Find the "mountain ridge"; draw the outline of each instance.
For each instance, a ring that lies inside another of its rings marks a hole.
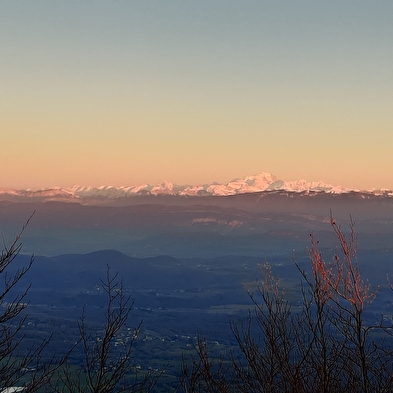
[[[115,187],[116,186],[104,186],[96,187],[75,185],[69,188],[57,187],[38,189],[0,189],[0,200],[18,199],[39,200],[73,201],[78,202],[91,198],[110,199],[115,199],[135,197],[142,195],[153,195],[157,196],[161,195],[192,196],[226,196],[251,193],[257,193],[267,191],[283,191],[295,193],[303,193],[305,192],[339,194],[354,192],[393,197],[393,191],[385,189],[377,190],[366,190],[350,189],[329,184],[322,181],[308,181],[303,179],[292,181],[286,181],[279,179],[272,173],[262,172],[255,175],[247,176],[243,178],[238,178],[223,184],[216,183],[197,185],[177,185],[167,181],[155,185],[145,184]]]

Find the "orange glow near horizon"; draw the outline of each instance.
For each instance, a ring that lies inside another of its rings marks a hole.
[[[267,171],[286,181],[303,179],[358,189],[393,188],[393,164],[390,151],[393,144],[391,105],[393,101],[393,54],[389,37],[393,37],[393,26],[388,16],[393,9],[391,5],[362,5],[356,12],[347,4],[310,4],[306,10],[287,1],[283,3],[257,2],[244,6],[232,0],[190,7],[158,4],[153,9],[143,4],[114,3],[107,7],[97,3],[94,13],[86,4],[75,3],[44,9],[31,2],[24,9],[11,4],[0,17],[1,35],[4,45],[0,99],[0,128],[2,147],[0,158],[0,188],[16,188],[69,187],[75,184],[96,186],[113,185],[156,184],[165,180],[178,184],[226,183],[235,178]]]

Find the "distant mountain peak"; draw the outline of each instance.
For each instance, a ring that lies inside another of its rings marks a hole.
[[[346,189],[340,186],[336,186],[320,181],[314,181],[310,182],[303,179],[292,181],[286,181],[278,179],[275,175],[267,172],[261,172],[256,174],[232,180],[224,184],[216,183],[197,185],[187,185],[179,186],[165,180],[160,184],[154,185],[146,184],[116,187],[112,186],[104,186],[96,187],[76,185],[70,188],[62,188],[56,187],[37,190],[22,190],[0,189],[0,198],[3,200],[15,200],[28,199],[49,201],[53,200],[58,201],[79,201],[93,198],[102,200],[134,197],[140,195],[153,195],[204,196],[227,196],[240,194],[253,193],[268,191],[283,191],[297,193],[304,192],[340,194],[351,192],[360,192],[357,190]],[[387,190],[372,190],[367,193],[378,195],[383,195],[393,197],[393,191]]]

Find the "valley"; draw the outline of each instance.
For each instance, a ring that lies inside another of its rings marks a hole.
[[[31,284],[28,296],[27,321],[24,327],[23,348],[41,339],[52,337],[45,356],[65,354],[78,339],[78,321],[85,309],[88,326],[93,335],[102,331],[106,300],[101,284],[108,268],[124,283],[124,293],[132,299],[133,305],[130,319],[121,331],[120,341],[132,336],[134,329],[142,321],[142,328],[134,346],[133,359],[138,369],[162,374],[156,391],[174,391],[178,387],[182,357],[193,358],[198,335],[207,339],[212,357],[218,357],[229,350],[238,351],[230,323],[244,324],[254,306],[248,292],[253,293],[263,278],[262,266],[267,262],[272,266],[273,275],[280,278],[280,285],[295,313],[301,300],[300,274],[294,262],[307,271],[310,267],[308,252],[311,232],[320,240],[320,248],[329,262],[337,245],[329,223],[330,210],[346,229],[350,214],[355,220],[358,249],[358,261],[362,275],[377,291],[376,297],[365,315],[365,322],[373,324],[383,315],[386,321],[393,315],[393,296],[385,275],[393,276],[393,198],[358,194],[309,194],[269,192],[221,197],[144,196],[125,206],[108,203],[99,206],[65,202],[0,202],[0,224],[4,231],[4,241],[9,243],[30,215],[35,212],[22,237],[23,251],[13,263],[10,272],[27,264],[34,253],[34,265],[14,290],[21,291]],[[70,357],[73,367],[79,367],[82,355],[81,348],[75,348]]]

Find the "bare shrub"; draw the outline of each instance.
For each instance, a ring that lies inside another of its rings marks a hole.
[[[21,238],[32,217],[33,213],[16,236],[13,242],[8,246],[3,239],[3,247],[0,257],[0,369],[0,392],[11,386],[23,386],[26,392],[34,392],[46,385],[57,368],[61,366],[65,358],[57,359],[54,356],[44,362],[42,355],[51,338],[44,340],[26,350],[21,349],[23,338],[23,328],[27,320],[27,315],[24,311],[28,305],[27,296],[30,288],[29,284],[21,290],[16,288],[32,267],[35,258],[31,256],[27,264],[15,269],[15,260],[18,256],[22,247]]]
[[[319,248],[319,240],[311,233],[311,246],[309,250],[310,268],[304,271],[295,261],[302,278],[301,292],[302,296],[301,306],[295,308],[285,299],[285,295],[280,289],[279,281],[273,277],[270,265],[266,263],[263,268],[264,278],[254,293],[249,293],[254,305],[254,311],[250,312],[248,321],[242,324],[232,323],[231,327],[242,356],[233,353],[227,354],[232,366],[224,371],[218,367],[218,376],[212,375],[212,367],[203,366],[215,363],[209,356],[207,344],[199,339],[195,359],[183,361],[183,373],[182,388],[184,392],[260,392],[273,393],[278,392],[315,393],[361,392],[365,393],[393,391],[393,353],[385,349],[384,340],[391,339],[391,326],[367,324],[363,314],[377,295],[368,282],[362,279],[357,261],[357,248],[353,219],[349,220],[349,233],[345,233],[330,215],[330,223],[338,244],[331,263],[326,262]],[[207,389],[207,380],[220,381],[225,390]]]
[[[81,393],[144,392],[151,392],[161,374],[154,375],[153,371],[140,372],[135,366],[133,356],[134,343],[140,332],[141,323],[131,331],[125,328],[132,310],[132,302],[130,297],[125,295],[122,281],[118,279],[118,274],[112,274],[108,266],[105,280],[101,280],[101,284],[107,299],[104,315],[105,321],[101,330],[92,332],[87,322],[85,308],[78,324],[80,340],[78,344],[82,346],[84,357],[82,366],[76,367],[68,363],[56,374],[56,382],[52,385],[52,389],[57,392]]]

